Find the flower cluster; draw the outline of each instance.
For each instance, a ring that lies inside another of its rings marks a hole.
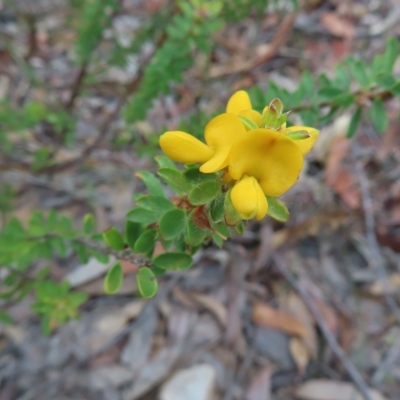
[[[245,91],[238,91],[229,99],[225,113],[219,115],[211,120],[207,125],[204,133],[205,143],[182,131],[169,131],[160,136],[160,145],[165,154],[175,161],[185,163],[201,163],[200,171],[204,173],[213,173],[218,171],[225,170],[224,181],[233,187],[230,193],[232,204],[244,219],[256,218],[261,220],[268,212],[268,204],[266,196],[271,197],[278,197],[292,187],[298,178],[304,162],[304,155],[310,151],[319,134],[318,130],[309,127],[299,126],[286,127],[287,114],[282,113],[283,106],[279,99],[275,99],[260,113],[253,109],[250,98]]]

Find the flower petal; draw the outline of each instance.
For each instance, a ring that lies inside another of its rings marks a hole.
[[[202,163],[208,161],[214,154],[214,150],[193,136],[187,133],[179,131],[168,131],[161,136],[159,140],[160,147],[166,155],[175,161],[185,163]]]
[[[282,135],[280,132],[268,129],[256,129],[248,132],[246,136],[236,142],[231,151],[229,157],[229,173],[233,179],[238,180],[245,174],[255,177],[258,181],[265,195],[277,197],[289,189],[296,181],[303,165],[303,156],[298,146],[291,140]]]
[[[259,184],[255,178],[250,176],[245,176],[235,185],[231,192],[231,200],[234,207],[241,215],[245,219],[250,219],[255,217],[259,220],[263,218],[267,214],[268,208],[268,204],[265,196]]]
[[[228,101],[226,111],[229,113],[233,113],[235,114],[241,112],[239,111],[247,110],[251,110],[252,106],[250,98],[246,91],[241,90],[236,92],[232,95]]]
[[[219,115],[211,120],[207,125],[205,129],[205,139],[208,145],[215,150],[214,156],[207,162],[201,166],[200,170],[204,173],[211,173],[222,169],[228,165],[228,158],[232,145],[244,135],[246,134],[246,130],[243,124],[240,120],[239,117],[233,114],[224,113]]]
[[[315,142],[319,136],[319,130],[318,130],[314,128],[303,126],[291,126],[293,127],[286,128],[282,130],[281,129],[281,133],[286,134],[285,135],[291,132],[301,131],[303,130],[307,131],[310,135],[310,137],[306,139],[293,141],[301,150],[303,155],[305,155],[311,150],[315,143]]]

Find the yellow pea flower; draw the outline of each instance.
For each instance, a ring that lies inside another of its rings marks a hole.
[[[187,133],[179,131],[169,131],[161,135],[159,142],[164,153],[174,161],[185,163],[203,163],[199,170],[204,173],[212,173],[225,168],[228,164],[229,153],[233,144],[246,133],[245,127],[237,116],[229,113],[225,113],[219,115],[211,120],[207,125],[205,129],[205,138],[206,144]]]
[[[236,142],[232,147],[229,158],[229,173],[233,180],[239,180],[246,175],[253,177],[256,179],[265,195],[275,197],[279,196],[288,190],[296,181],[302,168],[304,160],[303,155],[299,147],[292,141],[277,131],[261,128],[250,131],[241,139]],[[243,193],[244,197],[248,194]]]
[[[241,215],[243,219],[250,219],[256,217],[257,220],[264,218],[268,211],[268,202],[256,178],[245,175],[240,181],[236,183],[231,192],[231,200],[234,207]]]

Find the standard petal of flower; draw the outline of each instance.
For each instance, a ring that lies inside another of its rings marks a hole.
[[[204,173],[210,173],[218,171],[224,168],[228,165],[228,158],[232,145],[243,136],[246,134],[246,130],[243,124],[237,116],[232,114],[224,113],[212,119],[207,125],[205,129],[205,139],[208,145],[215,150],[214,156],[207,162],[201,166],[200,170]]]
[[[244,219],[250,219],[254,217],[261,219],[267,214],[268,208],[268,204],[265,196],[260,186],[255,178],[250,176],[246,176],[238,182],[231,191],[231,196],[232,204]]]
[[[303,165],[303,156],[298,146],[291,140],[287,138],[279,132],[267,129],[257,129],[247,133],[245,137],[235,143],[229,155],[229,173],[233,179],[239,180],[244,174],[255,177],[258,181],[265,195],[270,196],[279,196],[290,188],[296,181]]]
[[[159,144],[164,153],[174,161],[185,163],[202,163],[208,161],[214,154],[214,150],[193,136],[187,133],[179,131],[170,131],[165,133],[160,137]]]
[[[226,110],[228,113],[232,113],[236,114],[240,112],[241,111],[247,110],[251,110],[252,106],[250,98],[246,91],[241,90],[236,92],[232,95],[228,101]]]
[[[306,139],[293,141],[301,150],[303,155],[305,155],[311,150],[319,136],[319,130],[310,127],[304,126],[291,126],[293,127],[286,128],[281,131],[281,133],[286,134],[293,132],[305,130],[306,131],[310,134],[310,137]]]

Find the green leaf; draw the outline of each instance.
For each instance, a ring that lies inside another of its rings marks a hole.
[[[213,233],[212,238],[214,242],[217,246],[217,247],[222,248],[224,243],[224,239],[219,235],[218,234],[214,234]]]
[[[362,107],[358,107],[356,111],[354,113],[351,119],[347,133],[346,137],[348,138],[352,138],[355,134],[357,130],[361,120],[362,114]]]
[[[187,193],[191,190],[192,186],[190,182],[185,178],[182,172],[170,167],[163,167],[158,170],[158,174],[174,189],[181,193]]]
[[[373,103],[370,111],[371,115],[371,118],[377,131],[380,133],[384,132],[387,129],[388,125],[388,119],[383,101],[381,99],[377,98],[373,100]]]
[[[157,230],[155,229],[148,229],[141,234],[137,240],[134,247],[134,251],[140,253],[147,255],[149,257],[151,257],[154,251],[156,237],[157,235]]]
[[[229,190],[226,195],[225,198],[224,206],[225,212],[225,221],[228,226],[233,226],[237,224],[238,222],[242,220],[240,213],[235,209],[232,203],[230,193],[231,195],[231,190]]]
[[[184,172],[184,176],[191,182],[195,184],[198,184],[205,181],[216,181],[219,177],[217,173],[211,173],[207,174],[200,172],[199,168],[197,167],[193,167],[189,168]]]
[[[400,97],[400,81],[399,81],[392,87],[391,92],[392,92],[394,96],[399,97]]]
[[[72,242],[71,245],[72,247],[75,251],[78,257],[83,264],[86,264],[89,260],[89,256],[87,248],[85,245],[79,242]]]
[[[376,83],[381,87],[389,90],[395,86],[396,84],[396,80],[392,75],[380,74],[375,77],[375,79]]]
[[[210,181],[208,182],[202,182],[192,189],[188,196],[189,200],[192,205],[201,205],[209,203],[216,198],[219,194],[221,190],[222,185],[217,182]]]
[[[247,130],[251,130],[256,129],[258,128],[257,124],[249,118],[243,116],[239,116],[239,118],[242,122]]]
[[[168,211],[176,208],[174,204],[169,200],[164,197],[151,195],[146,195],[137,199],[136,202],[137,206],[141,207],[148,210],[152,211],[158,215],[160,215]]]
[[[107,231],[103,232],[102,236],[106,244],[113,249],[119,251],[125,249],[123,237],[122,236],[117,229],[116,229],[112,227],[107,230]]]
[[[95,226],[95,219],[93,214],[89,213],[85,215],[83,221],[83,231],[85,235],[89,235],[94,232]]]
[[[131,249],[133,249],[137,240],[141,234],[143,230],[142,225],[136,222],[131,222],[133,221],[126,220],[125,223],[125,234],[127,242]]]
[[[184,211],[180,209],[175,209],[167,212],[160,218],[159,223],[159,228],[161,233],[163,237],[167,240],[173,239],[181,234],[185,227],[186,221],[186,215]]]
[[[156,267],[167,270],[183,270],[188,269],[192,265],[193,261],[192,257],[186,253],[180,252],[169,252],[167,253],[163,253],[154,258],[153,262]]]
[[[213,200],[210,204],[209,211],[209,215],[212,221],[215,222],[223,221],[225,209],[224,208],[224,195],[221,194]]]
[[[128,212],[126,217],[129,221],[144,224],[149,224],[155,222],[157,219],[157,214],[152,211],[138,207],[133,209]]]
[[[201,244],[204,240],[210,233],[210,231],[208,230],[202,229],[200,228],[194,223],[193,218],[195,211],[194,209],[190,214],[189,217],[186,229],[188,243],[192,246],[196,246]]]
[[[113,294],[117,292],[120,288],[122,284],[123,280],[123,272],[121,264],[119,262],[109,269],[105,278],[104,283],[104,289],[105,293],[109,294]]]
[[[155,275],[151,269],[147,267],[142,267],[137,274],[136,277],[139,292],[143,298],[150,298],[154,296],[157,292],[158,288],[158,283]]]
[[[151,195],[165,197],[165,193],[163,187],[161,183],[151,172],[147,171],[139,171],[134,175],[143,181]]]
[[[14,323],[14,321],[12,317],[6,312],[2,310],[0,310],[0,323],[4,324],[5,325],[10,325]]]
[[[164,155],[159,155],[155,157],[155,159],[160,168],[165,167],[167,167],[177,169],[175,163],[166,156]]]
[[[370,78],[368,77],[366,64],[362,61],[361,60],[357,60],[351,57],[347,58],[346,63],[348,66],[355,80],[364,88],[368,88],[370,85]]]
[[[268,207],[268,215],[277,220],[282,222],[286,222],[288,220],[289,216],[289,212],[287,208],[284,204],[284,203],[275,197],[268,197],[267,195]]]
[[[332,99],[343,93],[343,90],[338,88],[332,87],[323,87],[318,93],[319,96],[326,99]]]
[[[391,37],[388,41],[386,47],[385,53],[383,55],[383,60],[384,72],[386,73],[390,73],[393,71],[394,65],[398,56],[399,56],[399,46],[398,39],[394,37]]]

